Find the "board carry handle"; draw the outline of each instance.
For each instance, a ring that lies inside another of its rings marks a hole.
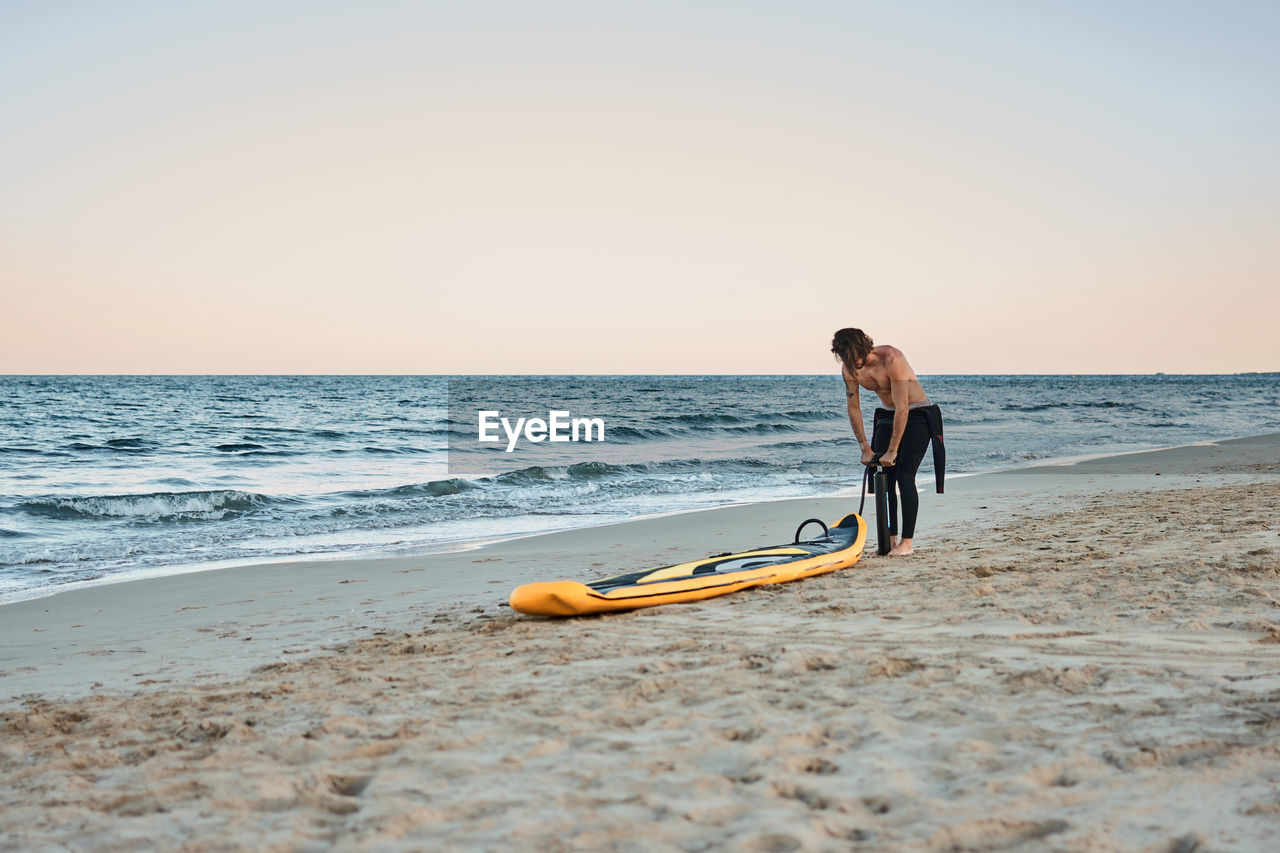
[[[800,543],[800,534],[807,525],[815,523],[821,526],[823,530],[823,537],[828,539],[830,535],[828,527],[822,520],[815,518],[810,518],[801,523],[796,532],[795,536],[794,543]]]

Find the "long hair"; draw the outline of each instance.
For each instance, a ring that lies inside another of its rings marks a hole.
[[[874,346],[873,340],[861,330],[856,328],[844,328],[834,334],[831,351],[837,355],[851,375],[856,373],[859,365],[868,355]]]

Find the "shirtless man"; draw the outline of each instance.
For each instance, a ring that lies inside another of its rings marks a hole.
[[[919,506],[915,475],[931,439],[935,438],[935,467],[941,470],[937,451],[941,444],[941,416],[930,402],[912,368],[901,351],[889,345],[875,346],[871,338],[859,329],[845,328],[835,333],[831,350],[841,362],[846,391],[849,420],[862,452],[861,464],[869,464],[877,455],[888,476],[889,531],[893,545],[889,556],[912,555],[915,524]],[[859,395],[860,387],[875,392],[883,406],[875,411],[872,439],[868,442],[864,428]],[[898,516],[899,494],[902,507],[902,525],[899,539]],[[930,420],[936,415],[936,431]],[[938,491],[942,488],[939,476]]]

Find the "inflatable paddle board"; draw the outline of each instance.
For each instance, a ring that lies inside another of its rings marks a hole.
[[[694,561],[629,573],[585,583],[568,580],[532,583],[517,587],[510,596],[510,605],[521,613],[539,616],[575,616],[627,610],[672,603],[698,601],[752,587],[805,578],[850,566],[860,558],[866,540],[867,526],[859,514],[851,513],[829,528],[818,519],[809,519],[800,526],[792,543],[736,553],[721,554]],[[823,535],[818,539],[800,540],[800,534],[808,524],[822,525]]]

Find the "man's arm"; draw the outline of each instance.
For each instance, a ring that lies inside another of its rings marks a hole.
[[[854,430],[854,434],[858,441],[858,445],[863,451],[863,465],[867,464],[873,448],[867,440],[867,431],[863,427],[863,404],[858,396],[858,382],[849,375],[849,368],[841,369],[841,374],[845,379],[845,401],[849,407],[849,424]]]
[[[900,442],[905,431],[909,415],[909,382],[913,373],[904,358],[892,357],[885,362],[890,383],[890,394],[894,407],[893,427],[888,447],[881,459],[882,464],[891,465],[895,463]]]

